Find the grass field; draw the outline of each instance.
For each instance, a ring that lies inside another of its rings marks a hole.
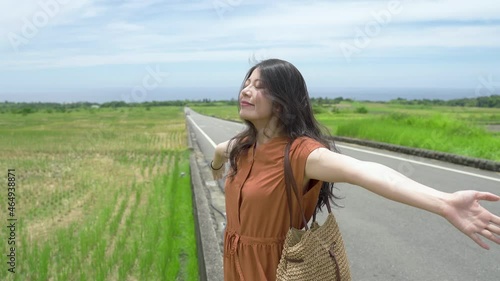
[[[389,143],[411,147],[416,147],[466,156],[500,161],[500,132],[487,129],[500,125],[500,109],[490,108],[452,107],[438,106],[403,105],[383,103],[341,102],[340,104],[314,107],[315,115],[319,122],[326,126],[332,135],[358,138]],[[216,106],[204,106],[196,105],[191,107],[196,111],[204,114],[232,120],[239,120],[237,106],[220,105]]]
[[[155,107],[150,109],[139,108],[83,110],[60,113],[39,112],[27,115],[5,113],[0,115],[0,164],[5,178],[2,199],[1,221],[7,226],[7,169],[15,169],[15,215],[17,219],[15,233],[16,262],[15,273],[8,272],[8,255],[12,246],[7,244],[8,228],[2,227],[2,268],[0,280],[198,280],[196,248],[189,173],[189,153],[187,146],[185,123],[182,108],[174,107]]]

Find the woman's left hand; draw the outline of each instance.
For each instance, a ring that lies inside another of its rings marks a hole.
[[[484,249],[489,249],[489,247],[486,243],[482,241],[480,235],[500,245],[500,217],[493,214],[479,204],[479,200],[494,201],[499,201],[500,197],[491,193],[468,190],[466,191],[459,191],[451,194],[443,211],[443,216],[453,225],[469,237]]]

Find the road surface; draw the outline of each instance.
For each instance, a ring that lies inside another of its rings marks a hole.
[[[500,281],[500,246],[488,241],[492,249],[488,251],[481,248],[442,218],[430,213],[382,198],[359,187],[347,184],[335,184],[338,188],[337,193],[345,198],[336,202],[345,207],[333,210],[344,237],[351,266],[353,280],[487,280]],[[475,189],[500,194],[500,174],[438,161],[343,143],[337,143],[338,148],[345,154],[359,159],[381,163],[394,169],[417,181],[443,191],[450,192],[466,189]],[[242,124],[222,120],[198,114],[188,108],[188,120],[193,126],[199,146],[208,161],[212,159],[215,144],[228,140],[243,128]],[[499,216],[500,203],[484,202],[481,204]],[[319,220],[323,221],[327,214],[319,214]]]

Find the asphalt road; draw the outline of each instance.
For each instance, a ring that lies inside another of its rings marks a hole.
[[[334,210],[345,241],[352,271],[353,280],[500,280],[500,246],[488,241],[492,249],[488,251],[481,248],[442,218],[424,211],[385,199],[359,187],[347,184],[337,184],[338,189],[337,193],[345,198],[338,201],[345,208],[338,208]],[[341,152],[358,159],[381,163],[394,169],[417,181],[443,191],[450,192],[466,189],[475,189],[500,194],[500,174],[428,159],[342,143],[338,143]],[[208,160],[212,159],[214,145],[229,139],[242,129],[244,125],[201,115],[189,109],[188,120],[195,123],[195,130],[200,147]],[[483,202],[482,204],[495,214],[500,215],[500,203]],[[321,213],[320,222],[327,216]]]

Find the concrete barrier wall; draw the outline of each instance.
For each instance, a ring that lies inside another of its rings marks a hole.
[[[199,278],[200,281],[218,281],[223,280],[223,266],[222,255],[219,240],[216,234],[209,204],[206,191],[206,187],[202,178],[199,165],[197,158],[201,154],[190,126],[186,120],[186,126],[188,134],[188,143],[189,147],[192,151],[190,158],[190,169],[192,193],[193,212],[195,223],[195,228],[197,243]]]

